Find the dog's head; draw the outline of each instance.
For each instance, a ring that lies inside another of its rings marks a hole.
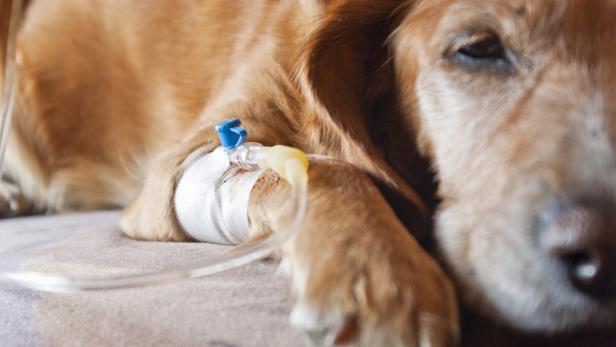
[[[616,1],[556,0],[483,0],[367,1],[334,1],[325,6],[323,19],[308,45],[300,76],[309,104],[308,119],[327,125],[312,136],[334,145],[332,149],[396,183],[400,181],[380,158],[379,146],[374,144],[374,127],[387,114],[394,114],[425,156],[430,159],[439,182],[438,195],[442,202],[435,213],[436,233],[442,257],[459,285],[462,297],[491,316],[525,331],[559,332],[584,328],[613,327],[616,322],[616,89]]]

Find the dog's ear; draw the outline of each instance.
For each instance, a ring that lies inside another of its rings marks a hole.
[[[423,209],[423,204],[417,195],[384,159],[374,142],[375,127],[383,126],[382,121],[374,118],[383,116],[383,112],[376,112],[377,107],[377,99],[385,94],[394,92],[394,82],[387,43],[387,39],[412,2],[388,0],[349,0],[345,1],[330,1],[324,6],[320,21],[310,36],[302,53],[297,76],[306,101],[305,126],[311,145],[321,152],[340,157],[362,168],[396,188],[417,206]],[[395,98],[385,98],[386,102],[396,103]],[[388,105],[392,109],[398,105]]]

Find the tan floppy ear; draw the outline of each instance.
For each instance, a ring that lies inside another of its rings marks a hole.
[[[305,128],[312,146],[316,147],[320,152],[339,157],[363,169],[397,189],[408,199],[421,209],[425,209],[423,202],[413,190],[386,162],[372,139],[369,124],[375,124],[373,117],[378,117],[374,111],[375,94],[379,94],[379,89],[387,89],[384,85],[393,84],[393,80],[387,81],[388,65],[387,39],[402,15],[413,2],[409,1],[377,0],[330,1],[323,10],[322,19],[312,33],[303,51],[297,76],[306,101],[305,120]]]

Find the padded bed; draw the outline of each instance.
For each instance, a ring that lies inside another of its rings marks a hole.
[[[292,302],[286,277],[279,273],[277,261],[260,261],[226,272],[199,279],[153,287],[68,294],[42,293],[0,282],[0,347],[27,346],[132,346],[279,347],[305,346],[302,335],[287,324]],[[81,214],[29,217],[0,221],[0,270],[24,269],[84,277],[104,277],[146,272],[198,262],[225,251],[227,247],[203,243],[173,243],[134,241],[123,237],[117,227],[118,211]],[[505,331],[475,317],[465,317],[463,347],[568,347],[575,346],[616,347],[616,332],[604,336],[588,335],[548,341],[534,337],[516,339]]]
[[[303,337],[289,326],[288,317],[291,307],[289,288],[285,276],[277,272],[277,262],[265,260],[209,277],[153,287],[66,294],[42,293],[7,284],[0,283],[0,346],[204,346],[217,347],[246,346],[303,346]],[[197,262],[226,250],[223,246],[200,243],[170,243],[135,241],[122,236],[116,226],[119,212],[98,212],[94,213],[20,218],[0,221],[0,270],[26,269],[84,277],[102,277],[144,272]]]

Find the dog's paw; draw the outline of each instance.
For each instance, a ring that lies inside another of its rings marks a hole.
[[[0,181],[0,218],[13,217],[27,214],[31,212],[32,208],[32,204],[21,191],[17,185],[4,181]]]
[[[458,339],[457,303],[451,283],[432,259],[419,248],[408,254],[393,254],[386,250],[375,248],[364,254],[349,252],[339,258],[317,259],[309,264],[289,264],[298,298],[290,319],[292,325],[304,331],[312,346],[377,346],[384,347],[421,346],[442,347],[455,346]]]
[[[168,201],[165,196],[161,196],[145,191],[131,205],[124,209],[121,216],[119,224],[121,231],[127,236],[133,239],[152,241],[186,241],[190,239],[180,230],[175,218],[171,205]]]
[[[135,201],[125,208],[120,219],[120,228],[125,235],[134,239],[154,241],[185,241],[189,240],[185,233],[181,231],[176,219],[172,204],[173,188],[171,181],[172,174],[160,177],[153,175],[146,181],[143,189]]]

